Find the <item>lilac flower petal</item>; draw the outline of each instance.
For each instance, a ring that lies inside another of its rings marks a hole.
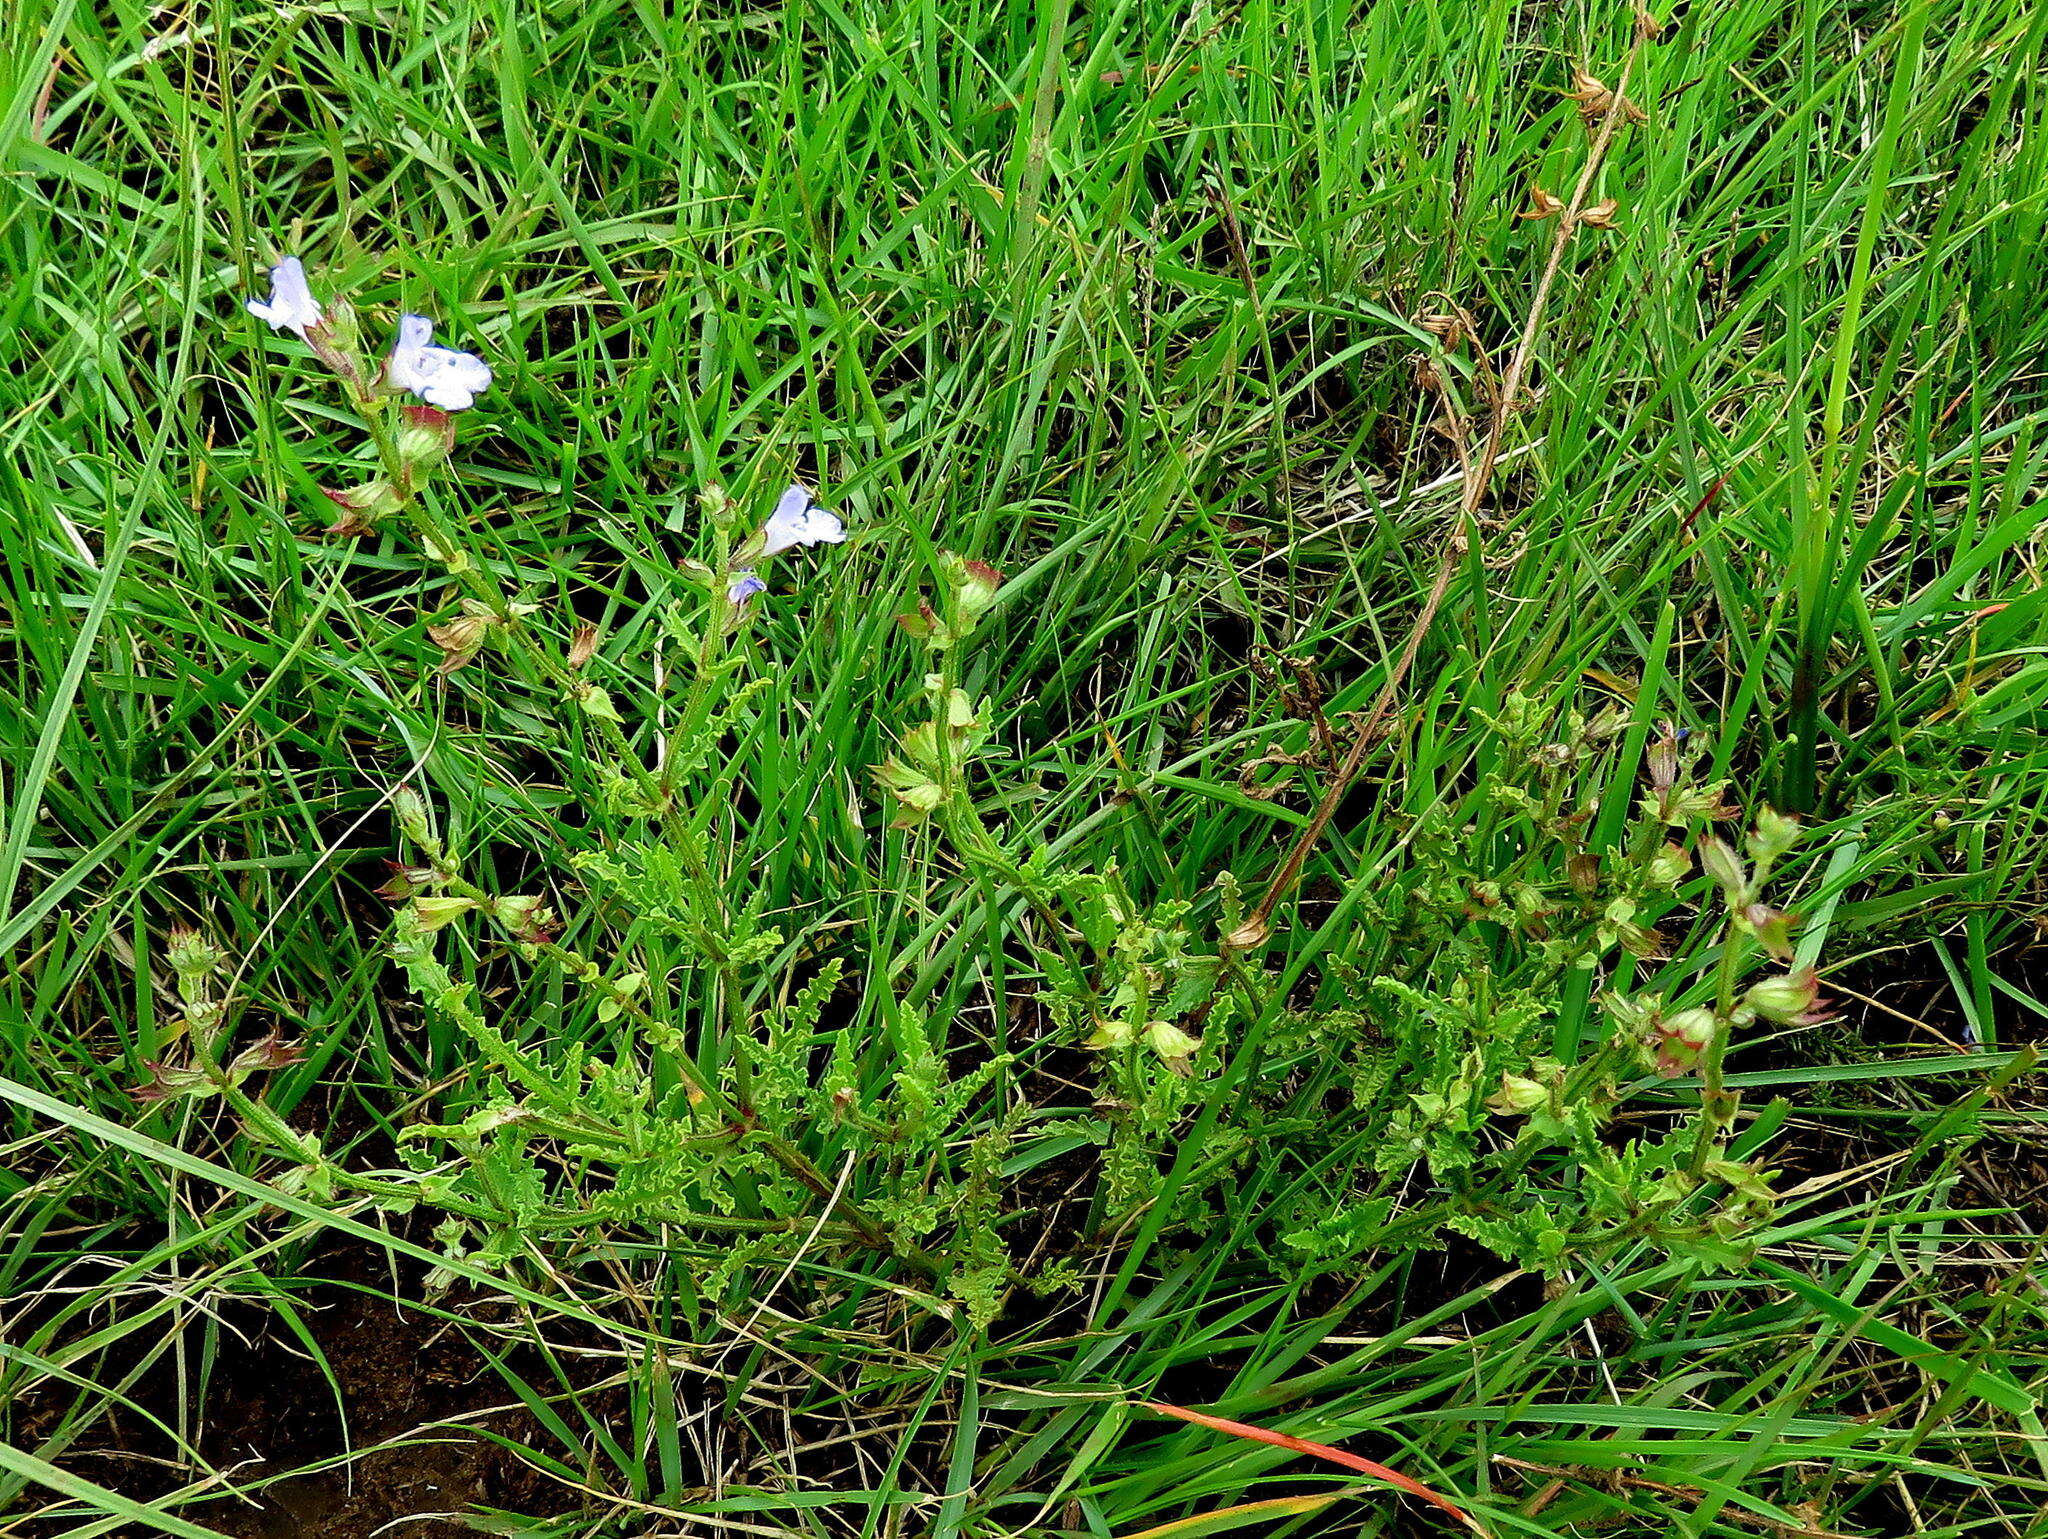
[[[809,492],[802,486],[794,484],[785,489],[762,531],[764,558],[798,546],[844,542],[844,524],[835,513],[812,503]]]
[[[412,392],[430,404],[448,412],[468,409],[492,381],[492,372],[486,362],[476,355],[431,344],[434,323],[425,317],[407,313],[400,318],[397,340],[385,363],[385,380],[394,387]]]
[[[288,255],[270,270],[271,296],[268,302],[246,301],[245,306],[251,314],[271,325],[273,329],[290,329],[303,338],[307,330],[320,325],[324,317],[318,302],[313,298],[300,258]]]

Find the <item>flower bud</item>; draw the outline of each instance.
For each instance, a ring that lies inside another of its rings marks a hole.
[[[1743,997],[1744,1003],[1761,1017],[1780,1024],[1806,1024],[1818,997],[1817,974],[1811,967],[1798,972],[1765,979],[1751,986]]]
[[[557,928],[556,917],[539,896],[517,895],[496,898],[492,905],[493,917],[524,944],[537,945],[549,940]]]
[[[325,302],[320,319],[302,333],[304,339],[322,362],[356,392],[362,391],[365,373],[358,359],[361,345],[359,322],[353,308],[342,296],[334,295]]]
[[[1800,838],[1800,827],[1797,819],[1767,807],[1760,810],[1748,842],[1748,850],[1752,858],[1762,865],[1768,865],[1791,850]]]
[[[1765,903],[1753,902],[1744,906],[1735,916],[1738,926],[1753,933],[1764,950],[1780,962],[1791,963],[1795,954],[1791,939],[1792,916]]]
[[[342,515],[322,532],[338,536],[353,536],[369,532],[383,519],[401,510],[405,499],[389,482],[378,479],[341,492],[325,487],[319,489],[342,510]]]
[[[442,879],[441,874],[431,865],[410,865],[403,862],[387,860],[384,864],[389,875],[388,880],[374,891],[377,896],[393,902],[402,902],[435,885]]]
[[[228,1067],[229,1079],[238,1084],[254,1072],[281,1069],[301,1060],[305,1055],[303,1042],[286,1040],[274,1027],[266,1036],[237,1054]]]
[[[951,597],[949,614],[956,618],[961,635],[969,634],[994,605],[1004,575],[986,562],[964,558],[951,551],[943,551],[939,557],[939,574]]]
[[[1655,1020],[1646,1045],[1654,1052],[1656,1072],[1663,1077],[1673,1077],[1695,1066],[1705,1049],[1713,1042],[1719,1023],[1711,1011],[1697,1006]]]
[[[453,416],[432,406],[408,405],[401,409],[403,424],[396,437],[395,445],[398,457],[407,465],[416,469],[429,467],[446,458],[454,446],[455,433]]]
[[[1139,1033],[1136,1023],[1124,1017],[1095,1017],[1091,1034],[1083,1041],[1082,1047],[1093,1050],[1103,1050],[1127,1048],[1136,1042]]]
[[[1718,838],[1710,836],[1700,842],[1699,855],[1702,868],[1722,886],[1732,908],[1741,909],[1748,900],[1748,872],[1734,850]]]
[[[1526,1076],[1504,1073],[1500,1090],[1486,1101],[1487,1109],[1497,1115],[1525,1115],[1543,1107],[1549,1102],[1549,1090],[1542,1082]]]
[[[167,959],[181,982],[194,982],[213,974],[226,960],[226,954],[194,928],[174,923],[167,932],[165,948]]]
[[[959,589],[959,602],[964,616],[971,621],[977,621],[993,607],[997,596],[997,591],[1004,579],[1004,574],[990,564],[970,558],[962,563],[963,576]]]
[[[1651,789],[1662,793],[1677,784],[1677,734],[1669,722],[1665,720],[1665,730],[1659,733],[1645,756],[1645,763],[1651,776]]]
[[[401,831],[407,839],[422,847],[436,847],[438,843],[431,828],[427,803],[421,795],[408,784],[402,784],[392,793],[391,802],[393,814]]]
[[[1199,1046],[1198,1040],[1168,1020],[1156,1019],[1148,1023],[1145,1032],[1147,1042],[1166,1065],[1175,1072],[1186,1073],[1188,1063]]]
[[[130,1096],[140,1103],[158,1103],[196,1094],[203,1096],[215,1094],[217,1089],[203,1070],[192,1068],[176,1068],[154,1060],[144,1060],[143,1067],[150,1075],[148,1083],[129,1089]]]
[[[348,350],[354,350],[360,344],[360,324],[352,304],[342,294],[333,294],[325,302],[321,327],[330,341]]]
[[[938,626],[937,616],[928,603],[920,601],[917,610],[898,613],[895,617],[895,623],[907,634],[918,640],[930,640]]]
[[[1597,996],[1597,1004],[1615,1020],[1622,1032],[1629,1034],[1646,1034],[1659,1016],[1660,1002],[1654,995],[1637,999],[1610,989]]]
[[[1711,1011],[1702,1007],[1691,1007],[1663,1019],[1662,1030],[1674,1039],[1694,1048],[1704,1047],[1712,1041],[1716,1028],[1716,1019]]]
[[[1653,886],[1666,890],[1675,889],[1692,870],[1691,858],[1680,845],[1667,841],[1651,859],[1648,866],[1647,876]]]
[[[1667,796],[1668,810],[1664,819],[1667,823],[1686,824],[1703,820],[1720,820],[1733,816],[1734,810],[1721,799],[1726,787],[1726,781],[1716,781],[1707,784],[1683,786],[1675,789]]]
[[[411,903],[411,911],[421,933],[431,933],[480,906],[476,900],[465,897],[441,895],[416,897]]]
[[[464,600],[464,612],[452,621],[426,627],[427,636],[444,655],[436,671],[443,676],[451,674],[473,660],[481,649],[495,618],[487,611],[480,611],[473,607],[472,601]]]
[[[876,768],[874,773],[881,784],[915,816],[921,817],[937,809],[945,799],[944,790],[929,774],[892,756]],[[910,751],[910,738],[916,735],[914,731],[905,738],[906,751]]]

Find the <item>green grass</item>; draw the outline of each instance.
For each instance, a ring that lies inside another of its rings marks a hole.
[[[413,3],[150,7],[27,0],[0,23],[0,944],[0,1532],[248,1532],[251,1496],[297,1475],[208,1442],[257,1341],[302,1353],[312,1396],[349,1398],[322,1323],[339,1286],[402,1302],[470,1344],[471,1401],[549,1499],[477,1521],[536,1534],[1118,1535],[1273,1496],[1350,1493],[1263,1533],[1419,1533],[1432,1518],[1308,1460],[1135,1409],[1157,1398],[1355,1448],[1451,1495],[1494,1535],[2024,1534],[2048,1501],[2036,1152],[2048,1130],[2023,1048],[2039,1034],[2048,654],[2042,575],[2046,10],[2006,0],[1699,4],[1643,42],[1628,8],[1267,0],[1230,7]],[[1704,1004],[1767,969],[1698,868],[1642,907],[1662,953],[1563,966],[1659,842],[1637,806],[1665,722],[1740,811],[1801,812],[1806,834],[1769,883],[1843,1018],[1737,1034],[1735,1155],[1783,1173],[1737,1234],[1705,1227],[1721,1186],[1618,1220],[1579,1161],[1476,1102],[1547,1058],[1586,1105],[1613,1088],[1608,1144],[1674,1134],[1681,1166],[1715,1086],[1618,1069],[1605,990]],[[464,594],[402,519],[343,541],[318,490],[370,474],[360,424],[305,348],[240,310],[285,251],[360,310],[373,346],[409,307],[498,372],[423,508],[472,552],[479,587],[535,605],[523,634],[443,681],[430,637]],[[1208,954],[1308,826],[1363,715],[1391,688],[1390,714],[1261,944],[1168,1014],[1204,1039],[1185,1082],[1144,1049],[1097,1051],[1045,994],[1073,964],[1106,1010],[1119,963],[1089,940],[1089,882],[1114,869],[1133,902],[1123,940]],[[468,915],[435,938],[502,1048],[394,967],[383,882],[405,781],[480,894],[544,894],[596,985]],[[991,733],[958,793],[1003,848],[977,852],[956,817],[905,829],[873,770],[926,715],[931,656],[896,620],[944,586],[944,550],[1005,571],[993,613],[944,661]],[[725,674],[693,688],[689,560],[716,554],[698,496],[723,485],[750,527],[793,475],[847,516],[849,542],[779,559]],[[190,1061],[165,942],[175,922],[210,936],[236,1046],[277,1030],[305,1056],[228,1097],[135,1101],[152,1063]],[[1574,235],[1532,327],[1556,223],[1516,217],[1589,166],[1574,64],[1636,101],[1587,185],[1616,226]],[[609,789],[623,750],[549,673],[583,623],[632,756],[681,755],[675,808],[649,820]],[[1532,363],[1476,523],[1459,512],[1508,360],[1526,334]],[[593,868],[647,846],[704,857],[710,881]],[[1554,1212],[1563,1252],[1515,1257],[1502,1226]],[[714,954],[753,924],[776,935],[732,964]],[[497,1131],[424,1132],[519,1103]]]

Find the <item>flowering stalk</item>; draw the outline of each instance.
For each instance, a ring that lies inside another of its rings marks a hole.
[[[581,709],[595,725],[620,766],[657,816],[667,811],[661,790],[627,741],[607,696],[529,635],[519,623],[525,608],[511,601],[419,497],[427,473],[447,459],[455,441],[454,413],[470,408],[492,382],[491,370],[481,357],[432,343],[433,322],[410,312],[400,317],[396,343],[375,370],[356,357],[353,312],[337,300],[332,317],[312,292],[300,259],[286,256],[271,272],[272,298],[247,303],[252,315],[300,336],[339,377],[367,426],[383,476],[349,490],[326,492],[343,513],[326,531],[337,536],[367,533],[388,517],[403,516],[428,552],[467,590],[476,618],[489,621],[489,632],[520,650],[532,667]],[[410,392],[422,403],[389,410],[393,398]],[[680,820],[664,815],[665,831],[675,837]]]
[[[444,654],[443,675],[468,662],[489,636],[514,649],[592,723],[645,814],[656,820],[725,931],[703,927],[699,939],[718,972],[720,991],[735,1031],[746,1024],[737,962],[725,941],[732,914],[697,832],[682,814],[667,776],[655,778],[631,743],[606,691],[581,676],[595,639],[580,635],[565,661],[520,623],[530,607],[513,602],[418,494],[429,471],[447,459],[454,442],[454,413],[470,408],[491,383],[491,370],[480,357],[432,344],[432,322],[411,313],[400,318],[396,345],[375,371],[355,356],[352,316],[337,302],[332,317],[312,293],[299,259],[287,257],[273,270],[271,299],[248,303],[253,316],[299,335],[338,376],[366,424],[383,475],[363,485],[327,495],[344,511],[330,534],[361,535],[391,516],[404,519],[429,554],[467,594],[460,619],[429,631]],[[736,1055],[737,1103],[684,1052],[682,1040],[588,958],[556,941],[553,917],[536,896],[494,896],[464,879],[431,828],[422,799],[403,787],[393,803],[401,828],[425,857],[424,865],[399,867],[383,894],[404,904],[392,951],[406,966],[448,978],[432,952],[432,932],[482,911],[506,929],[525,955],[543,960],[599,995],[604,1008],[633,1019],[671,1057],[696,1102],[723,1125],[712,1141],[746,1139],[830,1205],[862,1243],[897,1252],[931,1274],[942,1270],[916,1246],[904,1244],[835,1188],[797,1146],[757,1126],[748,1091],[744,1055]],[[706,683],[719,672],[726,640],[764,584],[753,571],[758,563],[792,548],[844,540],[841,520],[792,485],[762,528],[734,549],[727,521],[717,521],[719,622],[705,626],[685,727],[696,722]],[[559,1103],[562,1094],[474,1011],[462,1009],[445,986],[438,992],[477,1044],[518,1084],[546,1105]],[[274,1142],[320,1167],[322,1181],[341,1178],[322,1158],[316,1141],[301,1139],[264,1107],[246,1112]],[[712,1221],[734,1232],[779,1232],[793,1226],[783,1221]],[[572,1116],[555,1129],[586,1140],[594,1134]],[[391,398],[407,392],[422,403],[388,410]],[[393,1187],[382,1195],[413,1198],[411,1188]]]
[[[222,1098],[241,1123],[246,1134],[270,1144],[294,1158],[319,1163],[318,1139],[296,1133],[274,1110],[242,1088],[254,1074],[281,1069],[303,1057],[301,1044],[287,1041],[276,1029],[228,1059],[223,1052],[228,1035],[227,1000],[217,990],[216,980],[224,972],[227,954],[196,930],[181,924],[170,927],[164,954],[172,969],[189,1055],[189,1066],[179,1067],[156,1061],[147,1062],[150,1080],[130,1093],[145,1104],[214,1094]]]
[[[343,302],[334,302],[331,315],[314,297],[299,257],[286,255],[271,271],[272,294],[268,301],[246,300],[247,311],[276,330],[291,330],[347,385],[352,398],[367,405],[370,389],[355,356],[357,333],[352,309]]]
[[[685,562],[684,574],[695,579],[707,591],[704,620],[695,639],[691,680],[660,755],[660,794],[666,799],[676,794],[686,744],[702,730],[712,683],[720,675],[729,641],[751,611],[751,601],[768,587],[752,568],[742,568],[733,560],[735,513],[724,488],[713,482],[698,499],[713,539],[712,563]],[[722,588],[722,597],[712,591]]]
[[[451,413],[469,408],[491,384],[492,370],[479,356],[432,344],[432,321],[411,313],[400,317],[397,340],[388,356],[373,368],[359,354],[359,332],[352,308],[339,298],[324,305],[313,293],[300,259],[288,255],[270,270],[272,292],[268,301],[248,300],[247,310],[277,330],[292,330],[336,374],[371,436],[384,476],[351,489],[326,491],[343,513],[327,532],[338,535],[362,534],[413,503],[422,474],[447,457],[455,439]],[[410,392],[425,404],[400,407],[396,424],[391,409],[394,399]]]
[[[836,513],[815,504],[806,488],[792,483],[781,494],[775,509],[761,527],[736,542],[734,505],[723,488],[713,483],[699,499],[714,542],[711,562],[684,561],[683,573],[707,593],[703,622],[692,640],[692,679],[660,757],[662,797],[674,797],[681,766],[690,762],[684,747],[706,729],[712,686],[729,673],[727,661],[731,640],[752,613],[754,600],[768,590],[757,569],[761,563],[791,549],[845,541],[845,525]]]
[[[934,670],[924,681],[932,714],[900,737],[899,751],[874,768],[875,778],[903,808],[895,826],[908,827],[932,817],[962,860],[1014,888],[1029,904],[1078,979],[1091,973],[1076,953],[1073,929],[1054,906],[1054,893],[1001,843],[976,806],[963,771],[988,735],[977,706],[960,685],[957,648],[971,638],[994,607],[1005,576],[993,566],[946,551],[939,554],[939,607],[921,598],[914,610],[897,615],[898,627],[925,644]]]
[[[491,634],[516,651],[541,676],[577,705],[599,734],[639,813],[656,820],[692,883],[716,911],[716,925],[700,926],[696,938],[717,978],[720,1010],[731,1033],[746,1027],[745,990],[737,962],[725,940],[734,922],[731,906],[699,832],[685,814],[674,783],[680,743],[701,729],[711,682],[722,675],[724,650],[744,610],[722,594],[711,601],[727,611],[702,629],[692,683],[677,726],[664,748],[660,776],[649,770],[605,691],[581,677],[578,666],[558,656],[521,623],[525,607],[514,604],[421,501],[408,499],[403,510],[427,549],[443,557],[451,576],[467,590],[474,605],[488,614]],[[844,540],[843,527],[835,515],[811,505],[801,488],[791,487],[765,527],[733,550],[729,521],[714,515],[723,509],[723,492],[709,492],[718,565],[689,573],[712,586],[721,586],[740,562],[762,560],[798,545]],[[733,1059],[740,1120],[752,1121],[750,1071],[742,1054]],[[589,982],[558,947],[541,945],[535,953]]]
[[[1702,863],[1722,889],[1728,913],[1728,933],[1724,939],[1716,975],[1715,1027],[1700,1056],[1701,1120],[1688,1169],[1697,1178],[1726,1145],[1739,1111],[1741,1093],[1727,1089],[1723,1065],[1734,1026],[1776,1006],[1773,1018],[1804,1023],[1816,1000],[1811,971],[1758,985],[1738,1005],[1736,987],[1745,950],[1738,937],[1749,933],[1777,960],[1788,963],[1794,958],[1790,938],[1791,917],[1761,902],[1761,889],[1773,866],[1800,838],[1796,820],[1766,808],[1759,816],[1747,842],[1748,864],[1720,839],[1709,837],[1701,847]]]

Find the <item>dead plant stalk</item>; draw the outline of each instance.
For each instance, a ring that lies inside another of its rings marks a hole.
[[[1625,95],[1643,46],[1640,33],[1622,66],[1618,83],[1597,128],[1569,200],[1558,214],[1555,234],[1500,390],[1493,399],[1487,430],[1476,461],[1460,454],[1464,470],[1459,529],[1445,541],[1428,595],[1386,680],[1314,811],[1250,916],[1221,940],[1226,961],[1263,943],[1270,936],[1272,916],[1294,887],[1376,740],[1445,597],[1458,562],[1478,537],[1477,514],[1484,502],[1499,457],[1508,419],[1515,409],[1567,250],[1580,225],[1582,212],[1629,104]]]

